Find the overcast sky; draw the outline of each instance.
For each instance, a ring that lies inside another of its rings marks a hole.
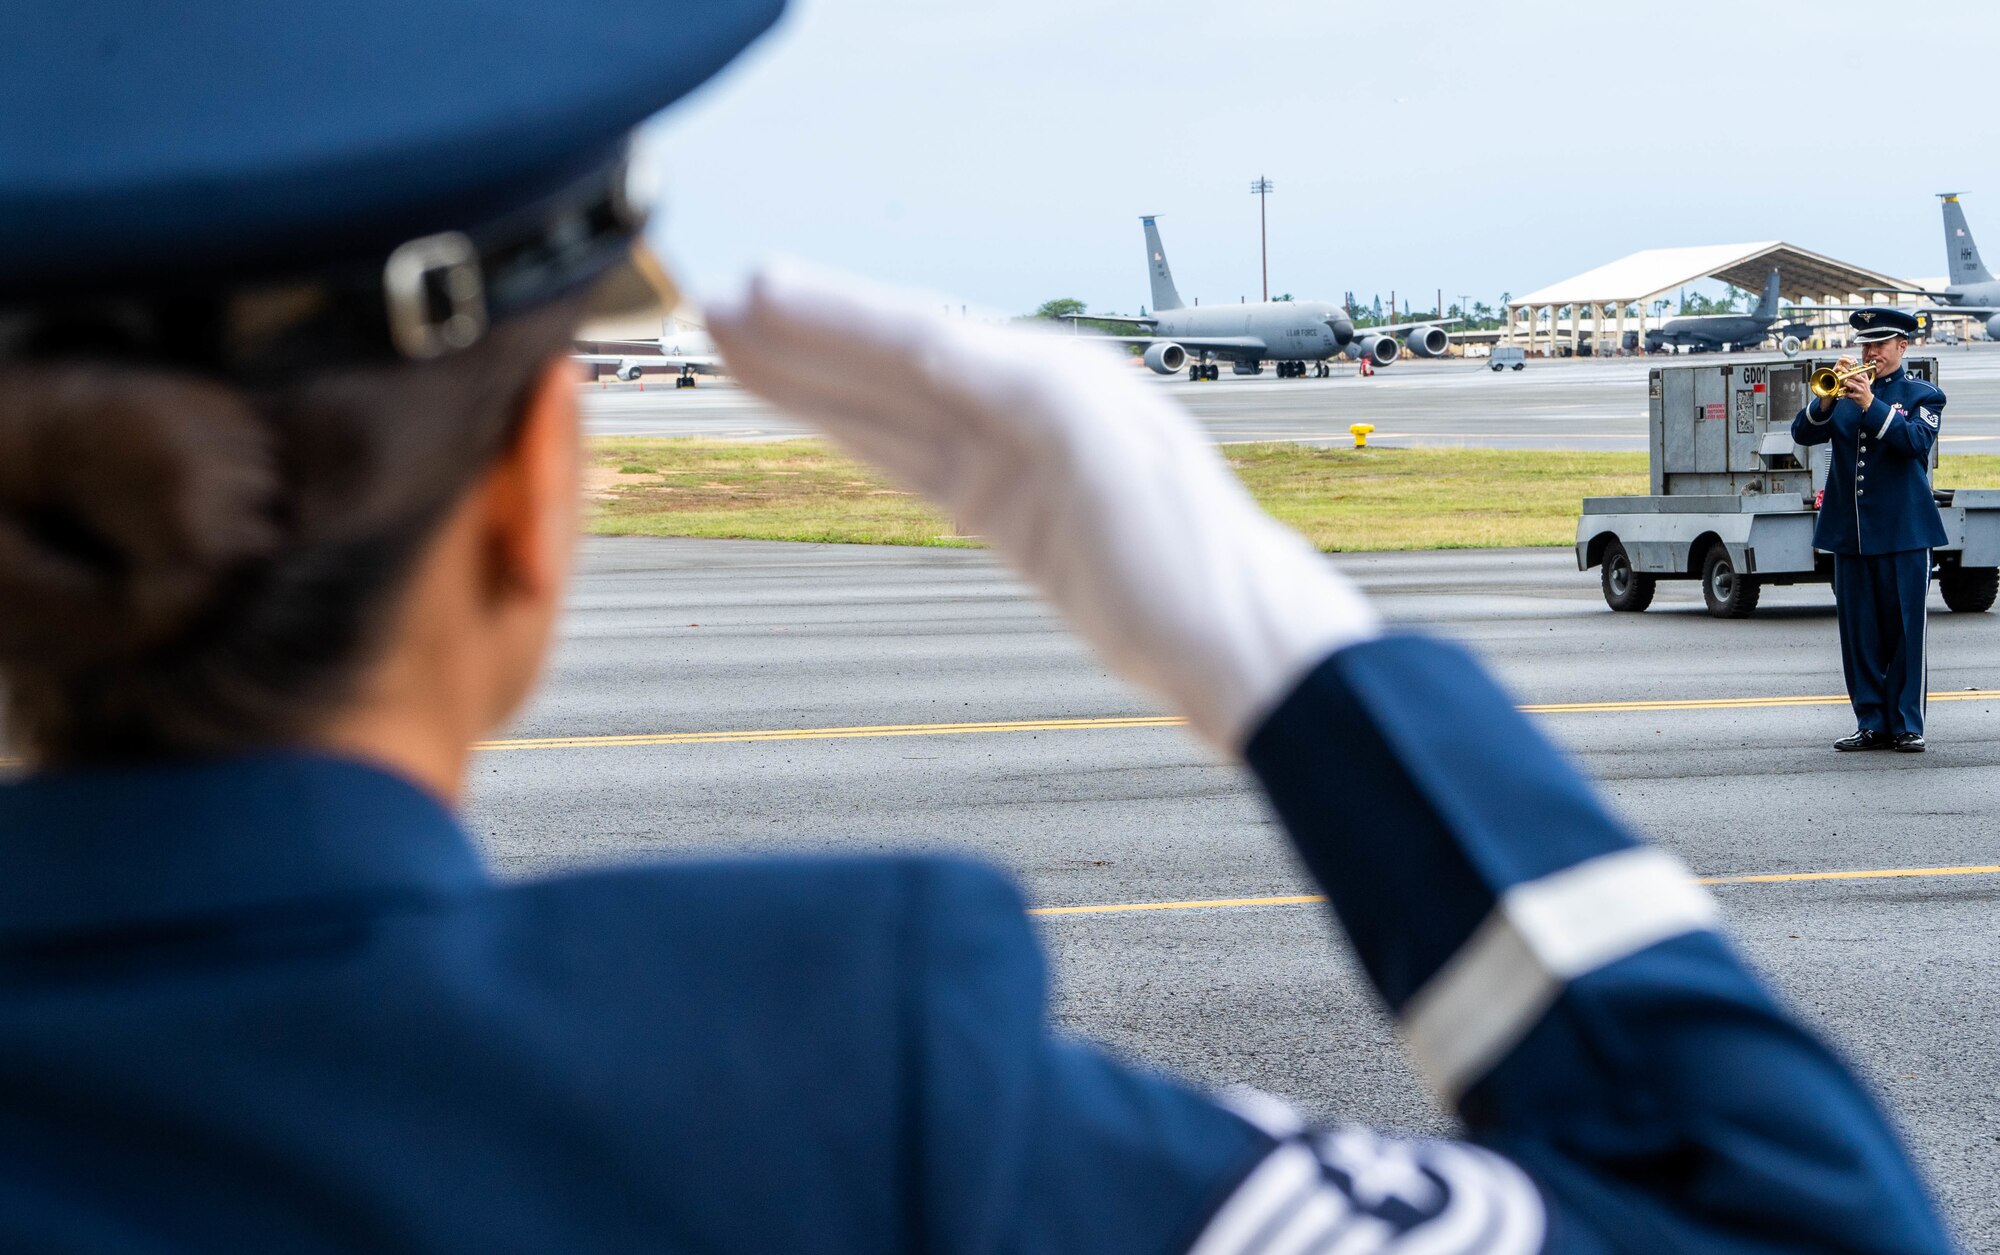
[[[969,5],[946,0],[795,0],[787,19],[741,65],[658,121],[650,147],[667,171],[662,244],[695,291],[729,282],[756,258],[779,251],[927,289],[994,311],[1023,312],[1052,297],[1075,296],[1097,310],[1132,312],[1148,300],[1138,214],[1157,213],[1181,293],[1214,304],[1259,296],[1256,176],[1269,176],[1271,290],[1315,299],[1414,293],[1419,305],[1526,292],[1640,248],[1777,239],[1904,277],[1943,273],[1936,191],[1961,190],[1973,225],[2000,259],[2000,126],[1994,100],[1948,88],[1982,80],[2000,42],[2000,6],[1990,3],[1699,3],[1554,5],[1434,2],[1027,0]]]

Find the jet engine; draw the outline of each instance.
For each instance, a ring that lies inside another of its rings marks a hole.
[[[1151,344],[1145,351],[1143,360],[1149,368],[1159,374],[1168,375],[1176,374],[1186,366],[1187,353],[1180,345],[1168,342]]]
[[[614,372],[616,378],[622,381],[630,382],[640,379],[642,374],[642,368],[638,363],[627,360],[618,362]]]
[[[1448,344],[1448,335],[1442,328],[1431,326],[1414,328],[1407,332],[1404,342],[1415,357],[1434,358],[1445,355]]]
[[[1400,350],[1394,337],[1378,334],[1364,333],[1349,342],[1344,349],[1347,356],[1357,360],[1365,356],[1372,358],[1375,366],[1387,366],[1398,358]]]
[[[2000,313],[1988,318],[1986,326],[1988,336],[1996,340],[2000,340]]]
[[[1337,313],[1326,320],[1328,326],[1334,337],[1336,348],[1343,349],[1355,339],[1355,329],[1351,320],[1343,314]]]

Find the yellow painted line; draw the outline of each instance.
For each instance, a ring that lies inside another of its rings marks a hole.
[[[1026,912],[1031,915],[1052,915],[1102,914],[1141,911],[1209,909],[1232,907],[1297,905],[1326,902],[1324,895],[1295,895],[1289,896],[1198,900],[1171,902],[1135,903],[1034,908]]]
[[[1757,874],[1696,878],[1696,884],[1707,885],[1757,884],[1824,881],[1930,878],[2000,874],[2000,865]],[[1278,896],[1150,902],[1033,908],[1027,914],[1042,916],[1106,914],[1145,911],[1196,910],[1237,907],[1281,906],[1325,903],[1324,895]]]
[[[484,752],[533,750],[639,747],[1030,732],[1079,731],[1182,727],[1186,721],[1177,717],[1113,717],[893,725],[871,725],[794,729],[742,730],[646,734],[511,738],[479,742],[474,749]],[[1847,705],[1848,699],[1838,695],[1791,696],[1531,704],[1519,707],[1528,714],[1573,714]],[[1981,689],[1930,693],[1931,702],[2000,700],[2000,690]],[[0,756],[0,768],[19,767],[19,761]]]
[[[475,747],[482,751],[635,747],[1026,732],[1075,731],[1181,727],[1186,721],[1177,717],[1113,717],[781,729],[503,739],[483,742]],[[1846,705],[1849,699],[1838,695],[1622,701],[1523,705],[1520,709],[1528,714],[1571,714]],[[1931,693],[1931,702],[2000,700],[2000,690],[1983,689]]]
[[[1185,720],[1175,717],[1148,717],[1053,719],[1043,720],[859,726],[818,728],[511,739],[482,742],[475,748],[486,751],[707,744],[832,739],[846,739],[991,733],[1169,727],[1184,726]]]
[[[1698,883],[1713,885],[1908,878],[1924,878],[2000,874],[2000,864],[1951,867],[1761,874],[1716,877],[1703,879]]]
[[[1791,696],[1564,703],[1522,705],[1520,709],[1525,713],[1548,714],[1760,708],[1802,706],[1847,705],[1850,699],[1842,695]],[[1969,701],[2000,699],[2000,690],[1979,689],[1933,692],[1927,696],[1931,702]]]

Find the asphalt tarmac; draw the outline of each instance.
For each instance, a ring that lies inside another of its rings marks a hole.
[[[1346,363],[1329,379],[1279,379],[1271,374],[1198,383],[1144,373],[1148,381],[1186,404],[1218,442],[1282,440],[1347,443],[1350,424],[1367,423],[1376,429],[1369,439],[1384,445],[1642,451],[1646,448],[1646,372],[1655,364],[1705,359],[1683,358],[1530,361],[1521,372],[1493,372],[1478,361],[1402,361],[1363,379]],[[787,439],[810,433],[808,428],[725,380],[705,379],[694,389],[676,389],[670,379],[650,378],[645,383],[586,385],[582,391],[590,430],[599,435],[676,435],[752,440]],[[1922,348],[1940,360],[1940,383],[1950,398],[1943,427],[1944,452],[2000,453],[2000,345]],[[1779,360],[1767,354],[1740,360]]]
[[[475,764],[474,827],[505,874],[539,875],[602,862],[720,853],[958,851],[1011,870],[1033,906],[1091,906],[1269,898],[1312,893],[1251,784],[1101,667],[991,556],[979,552],[680,540],[591,540],[551,675],[530,713]],[[1645,615],[1613,615],[1564,549],[1337,558],[1394,620],[1459,638],[1485,658],[1524,703],[1586,706],[1532,717],[1599,779],[1611,806],[1707,877],[2000,865],[1993,784],[2000,761],[2000,699],[1939,699],[2000,688],[2000,614],[1953,615],[1932,598],[1930,754],[1834,755],[1828,744],[1852,727],[1841,693],[1831,596],[1824,587],[1770,588],[1756,618],[1728,623],[1705,616],[1696,584],[1668,584]],[[1727,883],[1714,888],[1743,951],[1864,1073],[1901,1123],[1967,1247],[2000,1250],[2000,974],[2000,874]],[[1432,1132],[1451,1127],[1412,1079],[1385,1020],[1317,905],[1272,904],[1047,915],[1037,921],[1052,955],[1057,1022],[1133,1058],[1215,1085],[1246,1083],[1291,1097],[1321,1118]],[[999,722],[1032,726],[943,732],[936,725]]]

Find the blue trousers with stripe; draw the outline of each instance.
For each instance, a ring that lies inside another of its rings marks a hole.
[[[1925,660],[1927,604],[1931,557],[1928,549],[1873,555],[1834,554],[1834,581],[1844,677],[1859,729],[1892,734],[1924,732],[1927,678]]]

